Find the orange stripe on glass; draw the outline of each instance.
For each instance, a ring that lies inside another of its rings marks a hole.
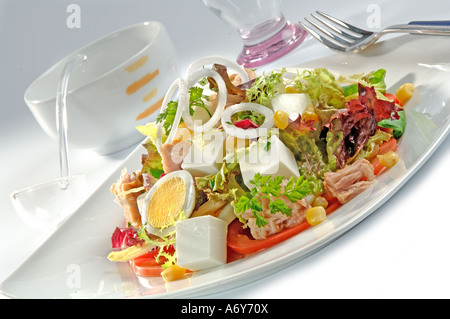
[[[137,70],[144,65],[145,65],[149,58],[149,56],[147,55],[143,56],[140,59],[126,67],[125,70],[126,71],[131,73]]]
[[[149,107],[136,117],[136,121],[143,119],[149,116],[155,112],[161,107],[164,97]]]
[[[143,101],[144,103],[147,102],[157,95],[157,88],[155,88],[151,90],[148,94],[143,97]]]
[[[126,90],[126,92],[129,96],[130,95],[134,93],[147,84],[155,78],[159,73],[159,69],[156,69],[154,72],[150,73],[148,73],[138,80],[130,85]]]

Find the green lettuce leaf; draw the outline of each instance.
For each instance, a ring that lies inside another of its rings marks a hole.
[[[365,80],[373,86],[374,86],[376,90],[382,93],[386,93],[386,85],[385,80],[386,70],[384,69],[380,69],[368,75],[363,79]]]
[[[337,154],[341,154],[344,143],[344,136],[343,131],[339,130],[332,130],[326,133],[326,145],[328,160],[328,166],[331,171],[335,171],[340,167],[339,162]]]
[[[162,159],[157,149],[156,145],[157,127],[155,123],[151,123],[135,127],[143,135],[148,137],[146,141],[143,145],[147,151],[147,155],[142,155],[142,163],[143,167],[141,168],[142,173],[149,173],[155,178],[159,179],[164,172],[162,163]]]
[[[323,175],[330,170],[324,158],[320,148],[313,135],[313,132],[309,130],[295,130],[289,127],[287,129],[280,131],[280,139],[292,152],[297,162],[299,169],[300,175],[306,177],[312,185],[312,188],[315,195],[323,190]]]
[[[305,71],[294,79],[295,86],[300,93],[307,93],[315,105],[319,108],[333,108],[340,109],[345,107],[345,97],[342,88],[337,84],[334,75],[324,68],[318,68],[311,71]]]
[[[272,71],[271,73],[262,75],[257,77],[254,82],[250,88],[246,89],[246,96],[249,102],[256,102],[265,106],[268,107],[271,105],[271,101],[273,97],[276,93],[285,92],[285,85],[283,75],[286,71],[285,69],[282,69],[281,72],[276,72]]]
[[[375,150],[376,145],[381,145],[383,142],[388,141],[391,139],[392,135],[386,132],[379,130],[377,130],[376,134],[370,137],[363,147],[359,152],[354,158],[353,161],[355,161],[361,159],[367,159],[372,157]]]
[[[195,177],[196,183],[198,189],[204,191],[207,195],[209,199],[216,200],[224,200],[231,202],[244,194],[248,191],[242,181],[239,163],[224,163],[218,173],[202,177]]]
[[[380,127],[393,129],[393,134],[396,139],[400,138],[403,134],[406,126],[406,119],[405,110],[400,110],[402,111],[398,111],[399,119],[385,119],[379,122],[378,123],[379,128]]]
[[[149,173],[158,180],[164,172],[162,163],[162,159],[154,143],[149,139],[143,144],[143,145],[147,151],[147,155],[142,157],[142,162],[143,166],[141,170],[143,174],[144,173]]]
[[[373,86],[377,92],[384,93],[386,92],[386,85],[385,81],[386,69],[379,69],[379,70],[367,74],[356,80],[356,83],[344,86],[342,88],[345,97],[351,97],[358,94],[358,82],[366,86]]]

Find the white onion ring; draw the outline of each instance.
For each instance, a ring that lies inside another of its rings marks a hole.
[[[189,75],[187,82],[187,87],[189,88],[193,86],[197,83],[199,79],[206,77],[212,77],[216,82],[218,86],[218,94],[219,100],[216,109],[214,113],[209,121],[201,125],[196,125],[193,120],[189,112],[189,104],[184,108],[182,114],[184,122],[189,129],[195,133],[199,133],[207,131],[211,129],[220,121],[227,99],[227,90],[226,85],[219,73],[210,69],[202,69]]]
[[[227,69],[232,69],[237,72],[240,77],[241,77],[242,83],[248,82],[249,80],[248,74],[242,66],[235,62],[222,56],[214,55],[210,55],[212,56],[207,56],[199,59],[191,63],[188,68],[186,73],[186,77],[189,78],[190,75],[197,70],[207,65],[212,64],[221,64],[227,67]]]
[[[160,113],[161,114],[167,109],[168,103],[169,103],[177,88],[178,90],[178,105],[177,110],[171,130],[164,144],[172,144],[174,138],[178,127],[180,123],[182,114],[184,109],[189,107],[189,98],[187,86],[185,80],[181,78],[177,78],[171,85],[167,91],[161,106]],[[162,122],[159,122],[157,126],[157,130],[156,145],[158,150],[162,147]]]
[[[265,134],[270,129],[273,127],[274,123],[273,119],[274,115],[273,111],[265,106],[257,103],[239,103],[226,108],[222,115],[221,122],[222,126],[227,134],[239,138],[248,139],[252,139],[257,138]],[[265,116],[264,122],[258,128],[250,129],[243,129],[230,124],[232,115],[242,111],[252,111],[257,112]]]

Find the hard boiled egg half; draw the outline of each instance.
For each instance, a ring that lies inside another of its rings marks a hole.
[[[178,170],[167,174],[157,181],[145,196],[140,211],[142,223],[148,232],[157,236],[163,237],[175,231],[175,222],[183,218],[189,218],[195,206],[195,189],[193,177],[189,172],[182,170]]]

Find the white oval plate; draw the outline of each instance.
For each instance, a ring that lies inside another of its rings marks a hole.
[[[140,278],[135,275],[127,263],[112,263],[106,257],[110,251],[110,238],[116,226],[123,223],[122,210],[114,201],[109,189],[120,175],[120,169],[114,172],[94,194],[19,268],[0,285],[1,293],[10,297],[27,298],[180,298],[205,296],[240,286],[264,277],[307,257],[345,233],[373,212],[393,195],[427,160],[450,132],[450,76],[450,60],[448,54],[450,37],[421,37],[408,35],[378,43],[368,50],[356,55],[335,55],[301,65],[301,67],[324,67],[346,74],[360,73],[383,68],[387,70],[388,91],[394,92],[397,87],[406,82],[412,82],[419,93],[409,103],[407,110],[407,127],[398,151],[402,159],[395,167],[377,178],[377,183],[370,189],[329,216],[326,222],[305,231],[275,247],[223,266],[199,272],[186,279],[167,283],[160,278]],[[139,147],[124,161],[123,166],[130,171],[140,168],[140,159],[143,149]]]

